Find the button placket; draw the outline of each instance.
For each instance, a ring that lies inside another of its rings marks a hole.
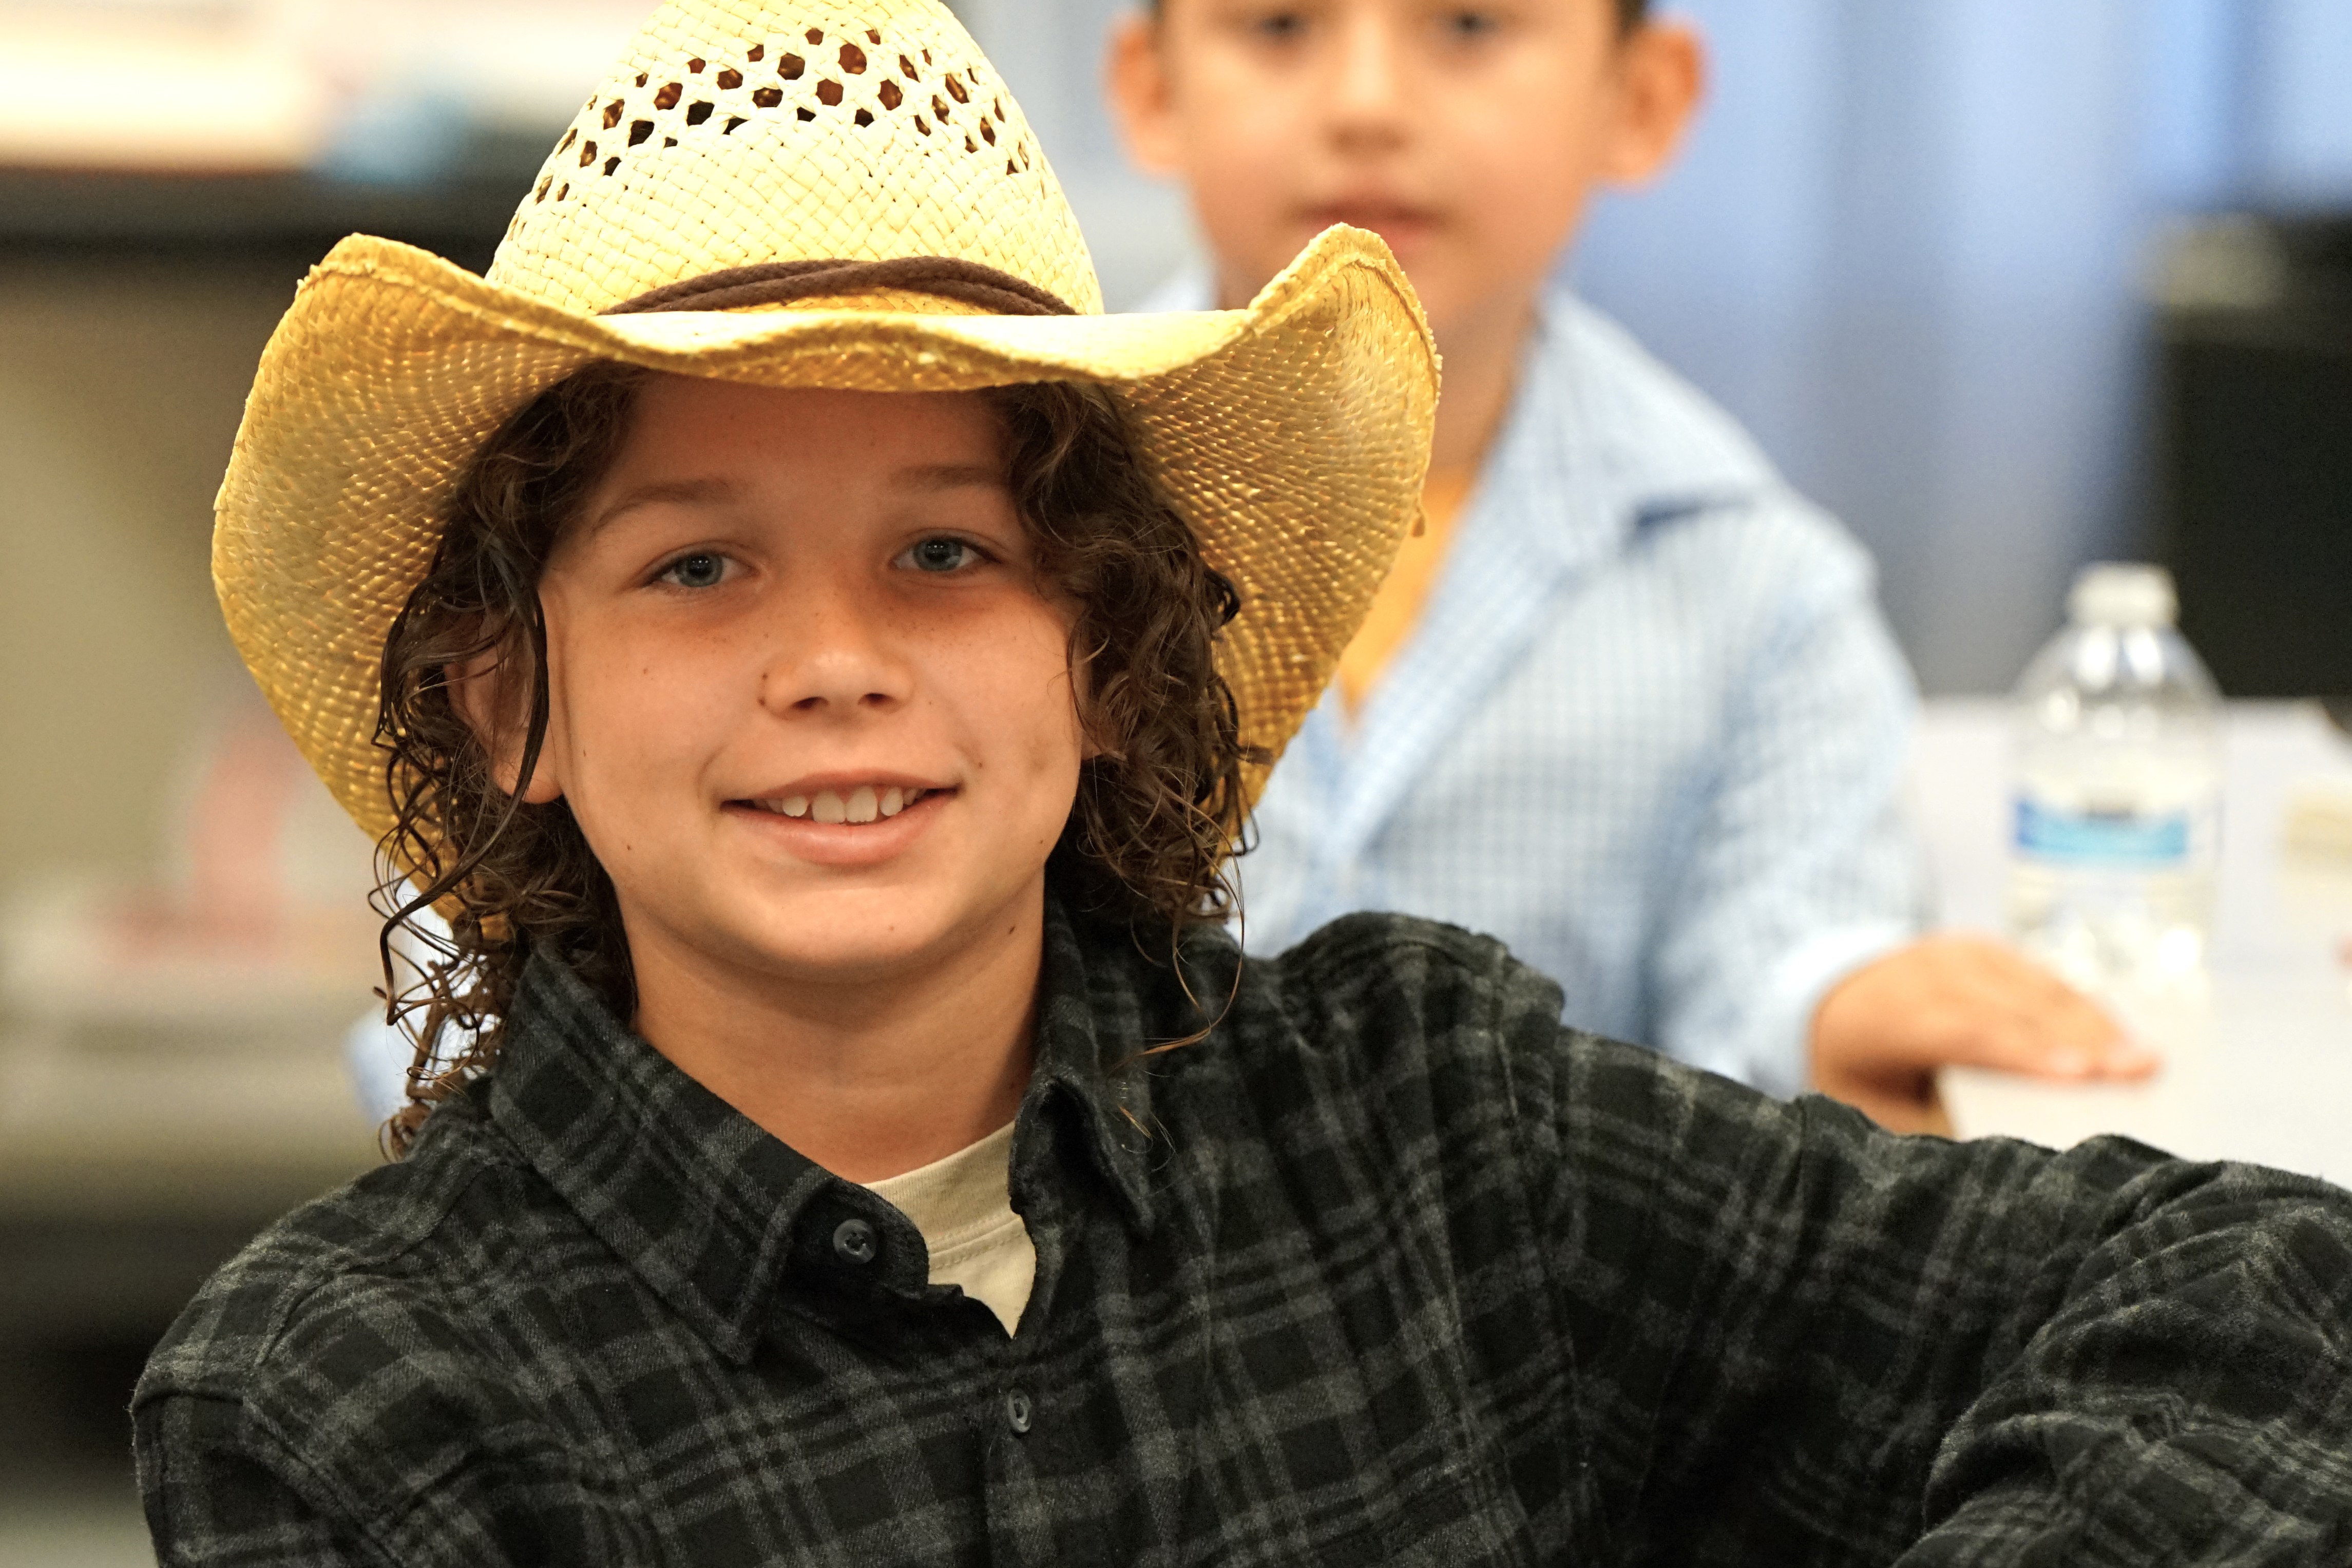
[[[1031,1397],[1024,1389],[1016,1386],[1008,1390],[1003,1396],[1003,1412],[1007,1426],[1017,1436],[1026,1436],[1034,1426],[1035,1411]]]

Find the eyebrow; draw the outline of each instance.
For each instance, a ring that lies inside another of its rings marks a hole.
[[[739,493],[731,481],[719,478],[655,481],[627,490],[586,522],[583,532],[592,536],[630,511],[650,505],[707,505],[726,503]],[[993,464],[942,464],[912,465],[899,469],[892,478],[893,489],[926,492],[976,487],[1003,488],[1007,481],[1002,468]]]
[[[902,469],[894,477],[894,487],[906,489],[936,490],[971,487],[1004,488],[1008,479],[1000,464],[934,464],[911,466]]]
[[[656,481],[628,490],[587,521],[584,531],[593,536],[628,512],[649,504],[708,504],[726,501],[735,496],[735,486],[724,479],[710,478]]]

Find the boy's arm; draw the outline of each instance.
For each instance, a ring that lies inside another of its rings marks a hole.
[[[2061,1154],[2016,1142],[1895,1138],[1820,1096],[1783,1103],[1636,1049],[1560,1030],[1549,984],[1516,970],[1506,1005],[1516,1098],[1535,1148],[1594,1480],[1622,1561],[1661,1563],[2252,1564],[2352,1562],[2352,1195],[2315,1181],[2248,1166],[2181,1163],[2125,1139],[2099,1139]]]
[[[324,1565],[328,1568],[393,1568],[396,1559],[369,1543],[319,1500],[316,1479],[259,1436],[239,1403],[233,1399],[180,1394],[142,1400],[134,1411],[136,1443],[148,1522],[161,1568],[194,1568],[214,1563]]]
[[[1825,540],[1795,510],[1757,520],[1759,544],[1732,550],[1722,569],[1751,573],[1775,585],[1725,700],[1717,754],[1696,790],[1680,860],[1654,913],[1645,980],[1654,1002],[1654,1043],[1679,1058],[1785,1096],[1806,1087],[1808,1028],[1819,999],[1837,979],[1911,940],[1920,910],[1919,859],[1900,810],[1916,701],[1909,674],[1874,605],[1867,560],[1844,539]],[[1757,504],[1796,509],[1794,500]]]

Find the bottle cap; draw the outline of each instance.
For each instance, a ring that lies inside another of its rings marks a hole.
[[[2162,567],[2144,563],[2100,563],[2085,566],[2076,576],[2067,604],[2073,622],[2132,627],[2172,626],[2177,616],[2177,597],[2171,574]]]

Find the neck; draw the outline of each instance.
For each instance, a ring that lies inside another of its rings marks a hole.
[[[1534,290],[1488,300],[1433,324],[1443,363],[1442,394],[1435,418],[1431,461],[1432,483],[1449,478],[1469,479],[1484,460],[1509,407],[1526,341],[1535,325],[1538,307]]]
[[[793,1149],[847,1181],[870,1182],[914,1169],[965,1148],[1013,1121],[1030,1077],[1044,922],[1042,878],[1026,894],[949,952],[927,952],[879,973],[845,980],[786,979],[698,952],[646,921],[627,921],[640,1001],[635,1028],[676,1065]]]

